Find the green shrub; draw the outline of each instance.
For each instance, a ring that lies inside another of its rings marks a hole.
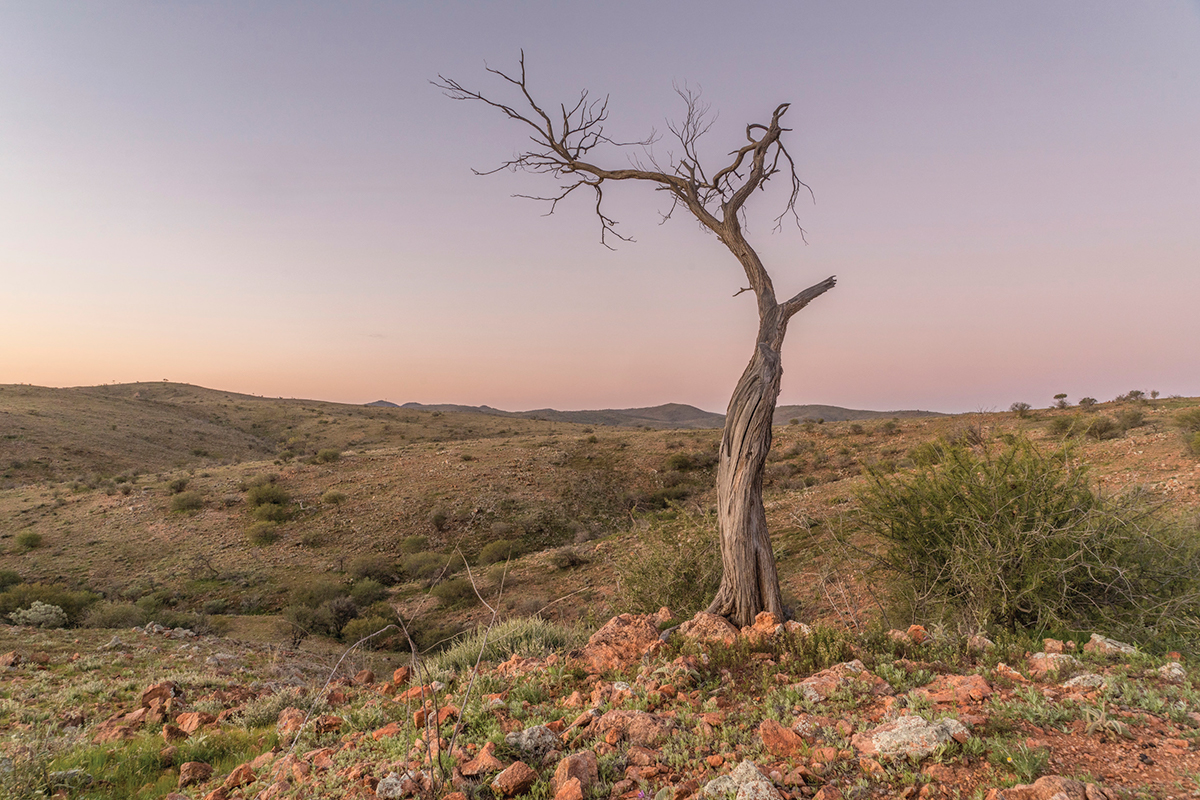
[[[460,568],[461,560],[457,555],[451,556],[436,552],[419,552],[407,556],[403,562],[403,569],[406,576],[411,580],[427,580],[432,579],[444,573],[449,574]]]
[[[363,647],[374,650],[390,649],[395,650],[402,650],[407,649],[402,630],[396,627],[389,631],[384,630],[390,626],[396,626],[395,619],[382,616],[371,616],[367,617],[359,617],[348,622],[343,629],[342,636],[344,641],[351,644],[380,631],[385,631],[363,643]]]
[[[1117,411],[1116,421],[1123,431],[1143,426],[1145,423],[1145,414],[1141,409],[1135,408],[1130,408]]]
[[[1086,411],[1092,409],[1098,402],[1095,398],[1089,397],[1084,397],[1079,400],[1078,405],[1080,408]]]
[[[1098,416],[1089,422],[1084,424],[1084,429],[1087,437],[1098,440],[1104,440],[1116,438],[1122,434],[1124,429],[1116,420],[1106,416]]]
[[[450,515],[444,509],[440,509],[433,511],[430,517],[431,523],[436,530],[440,531],[444,531],[448,525],[450,520]]]
[[[187,513],[200,510],[204,504],[203,496],[199,492],[193,491],[185,491],[175,495],[171,500],[170,511],[177,513]]]
[[[342,505],[348,498],[346,494],[338,490],[331,489],[325,492],[321,497],[321,501],[323,504],[334,505]]]
[[[1052,435],[1065,438],[1084,434],[1088,429],[1088,424],[1083,420],[1082,416],[1076,414],[1068,416],[1057,416],[1052,419],[1049,425],[1049,431]]]
[[[1194,408],[1179,414],[1174,421],[1177,426],[1190,433],[1200,433],[1200,408]]]
[[[673,520],[653,520],[639,537],[638,545],[627,553],[617,566],[621,597],[620,610],[644,613],[650,613],[666,605],[677,617],[688,617],[707,606],[716,592],[721,574],[721,560],[715,515],[697,515],[681,511]]]
[[[278,530],[279,526],[274,522],[267,520],[261,520],[251,525],[247,532],[247,539],[249,543],[255,546],[266,546],[271,544],[278,540],[279,536]]]
[[[570,569],[588,563],[588,560],[580,550],[574,547],[569,546],[556,549],[550,553],[549,560],[550,564],[557,569],[562,570]]]
[[[132,603],[124,602],[101,602],[90,607],[83,616],[82,623],[85,627],[94,628],[105,628],[109,629],[142,626],[149,620],[145,611]]]
[[[5,591],[10,587],[21,583],[21,577],[16,571],[10,570],[0,570],[0,591]]]
[[[319,463],[331,463],[340,459],[341,455],[340,450],[329,448],[318,450],[314,460]]]
[[[440,582],[431,589],[431,594],[439,600],[445,608],[459,608],[475,604],[479,599],[472,585],[471,581],[466,578],[452,578]]]
[[[314,621],[315,628],[320,632],[333,637],[340,637],[345,625],[358,616],[359,610],[357,604],[348,596],[339,596],[322,603],[316,610]]]
[[[189,483],[189,479],[180,477],[173,480],[168,483],[168,488],[171,493],[176,494],[182,493],[187,487]]]
[[[1005,449],[977,454],[963,447],[948,448],[941,464],[922,468],[907,476],[889,476],[870,471],[868,484],[859,494],[861,524],[884,544],[878,563],[900,580],[894,585],[917,618],[964,621],[980,629],[994,623],[1011,628],[1069,628],[1098,622],[1133,633],[1170,630],[1191,636],[1200,620],[1200,546],[1186,532],[1157,521],[1133,498],[1122,501],[1104,500],[1091,490],[1086,471],[1072,465],[1065,452],[1043,453],[1021,438]]]
[[[253,508],[252,515],[255,519],[265,523],[278,523],[286,521],[290,518],[290,512],[288,508],[283,505],[275,503],[264,503]]]
[[[479,565],[484,566],[518,557],[520,553],[520,541],[502,539],[488,543],[481,550],[476,561]]]
[[[1200,431],[1192,436],[1190,441],[1188,444],[1189,450],[1195,455],[1200,456]]]
[[[283,488],[272,482],[264,482],[253,485],[248,489],[246,498],[249,505],[254,508],[269,504],[284,506],[291,502],[290,494]]]
[[[1025,418],[1029,416],[1029,413],[1032,408],[1030,404],[1023,402],[1014,402],[1010,407],[1010,411],[1015,413],[1020,418]]]
[[[428,537],[419,535],[413,535],[402,538],[399,543],[400,552],[404,554],[413,554],[428,550]]]
[[[387,597],[388,593],[384,584],[367,576],[355,582],[350,592],[350,596],[359,607],[367,607]]]
[[[28,551],[37,549],[43,546],[44,542],[42,535],[35,531],[29,531],[27,530],[17,534],[15,541],[18,548],[22,551]]]
[[[316,577],[299,583],[293,588],[290,595],[293,603],[311,608],[315,608],[327,601],[347,593],[348,587],[339,582],[325,578]]]
[[[0,615],[9,614],[16,610],[29,607],[36,601],[60,607],[67,615],[69,623],[76,624],[82,617],[84,610],[100,599],[96,594],[86,591],[74,591],[50,584],[32,583],[20,583],[10,587],[0,594]]]
[[[372,579],[380,584],[389,585],[396,583],[398,578],[396,564],[392,558],[383,554],[373,553],[356,557],[350,563],[348,569],[350,574],[359,579]]]

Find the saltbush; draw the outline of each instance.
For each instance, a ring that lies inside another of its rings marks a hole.
[[[1154,517],[1137,498],[1106,500],[1093,491],[1085,468],[1073,464],[1069,451],[1042,453],[1026,439],[1016,439],[1005,448],[973,450],[959,446],[944,446],[941,462],[895,477],[868,470],[868,484],[859,494],[861,524],[882,542],[877,563],[892,575],[897,594],[917,619],[959,621],[980,629],[996,623],[1009,628],[1081,628],[1103,621],[1109,631],[1120,629],[1139,639],[1166,631],[1189,636],[1200,630],[1200,546],[1191,535]]]
[[[277,523],[269,520],[260,520],[251,525],[247,532],[247,539],[249,543],[255,546],[266,546],[271,544],[278,540],[279,536],[279,527]]]
[[[30,607],[36,601],[59,607],[66,613],[69,623],[74,624],[80,620],[85,609],[100,599],[96,594],[86,591],[74,591],[50,584],[32,583],[19,583],[8,588],[0,594],[0,615],[9,614],[16,610]]]
[[[332,489],[325,492],[321,497],[321,503],[329,505],[341,505],[348,499],[346,493]]]
[[[23,531],[17,534],[15,541],[19,549],[23,551],[27,551],[39,548],[44,544],[44,540],[41,534],[35,531]]]
[[[371,553],[358,556],[351,560],[348,567],[348,572],[357,579],[369,579],[384,585],[392,585],[398,581],[398,571],[397,566],[393,558],[379,553]]]
[[[457,555],[451,556],[441,553],[428,551],[415,553],[405,557],[403,561],[403,569],[407,578],[411,580],[430,580],[444,573],[449,574],[457,570],[461,564],[461,559]]]
[[[19,625],[48,628],[61,628],[67,625],[67,615],[61,607],[34,600],[29,608],[13,611],[9,616],[14,625]]]
[[[471,582],[466,578],[453,578],[438,583],[430,591],[433,596],[440,600],[444,608],[454,608],[463,607],[475,604],[479,599]]]

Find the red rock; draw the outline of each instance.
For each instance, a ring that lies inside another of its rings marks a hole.
[[[526,792],[537,781],[537,773],[523,762],[517,761],[499,774],[492,782],[492,789],[497,793],[506,797],[511,797]]]
[[[775,720],[768,719],[759,724],[758,733],[765,749],[772,754],[781,759],[789,758],[797,754],[804,745],[804,740],[797,732],[785,727]]]
[[[10,651],[0,656],[0,668],[14,668],[20,665],[23,660],[22,656],[16,651]]]
[[[287,707],[282,710],[277,719],[277,728],[279,735],[286,736],[298,733],[304,723],[306,716],[305,712],[295,707]]]
[[[1043,641],[1043,653],[1064,653],[1064,645],[1062,641],[1050,638],[1045,638]]]
[[[598,673],[625,668],[641,659],[644,652],[653,644],[658,642],[659,632],[651,617],[643,615],[623,614],[613,618],[591,636],[580,654],[579,658],[589,671]]]
[[[720,768],[724,763],[724,759],[721,755],[715,754],[707,756],[705,760],[709,767],[715,769]]]
[[[186,762],[180,766],[178,787],[182,788],[208,780],[214,771],[212,766],[203,762]]]
[[[697,613],[692,619],[685,622],[679,627],[679,634],[683,637],[701,642],[713,643],[718,642],[730,647],[736,641],[740,631],[726,618],[703,611]]]
[[[631,744],[654,747],[661,743],[671,732],[673,724],[670,719],[645,712],[631,710],[619,709],[606,712],[592,726],[596,735],[604,738],[607,743],[614,745],[622,741],[627,741]]]
[[[372,671],[368,669],[362,669],[353,677],[353,684],[363,686],[375,683],[376,677]]]
[[[909,627],[907,634],[910,640],[917,645],[921,645],[928,641],[930,637],[927,631],[923,626],[914,624]]]
[[[840,688],[855,683],[859,684],[859,689],[876,696],[892,695],[895,691],[883,680],[867,670],[860,660],[855,660],[835,665],[819,672],[800,682],[795,687],[811,702],[820,702],[826,699]]]
[[[233,770],[222,783],[221,788],[227,791],[244,786],[254,781],[256,777],[249,764],[242,764]]]
[[[152,685],[146,688],[141,695],[140,706],[144,708],[149,708],[152,702],[156,700],[163,704],[174,698],[178,698],[182,701],[185,695],[182,689],[175,682],[167,681]]]
[[[462,792],[453,792],[447,795],[441,800],[468,800],[467,795]]]
[[[250,762],[250,767],[257,772],[269,766],[274,759],[279,754],[274,750],[262,753]]]
[[[571,778],[565,782],[555,791],[554,800],[584,800],[584,793],[578,778]]]
[[[218,787],[204,796],[203,800],[229,800],[229,794],[224,788]]]
[[[1057,776],[1043,776],[1032,784],[1021,784],[1002,790],[994,789],[986,796],[992,800],[1050,800],[1061,794],[1067,800],[1088,800],[1086,785],[1082,782]]]
[[[499,664],[496,668],[496,673],[502,677],[513,678],[545,669],[545,662],[540,659],[513,654],[509,659]]]
[[[384,738],[394,737],[400,734],[404,728],[399,722],[392,722],[377,730],[371,734],[374,740],[378,741]]]
[[[995,668],[995,673],[999,676],[1016,683],[1026,684],[1030,681],[1016,670],[1001,661]]]
[[[961,704],[984,701],[994,693],[984,677],[976,674],[971,675],[947,675],[941,676],[927,686],[913,690],[916,695],[926,697],[934,703],[952,703]]]
[[[188,734],[194,733],[202,727],[216,721],[216,717],[210,714],[203,712],[185,712],[177,716],[175,720],[176,723],[182,731]]]
[[[1134,654],[1138,651],[1131,645],[1093,633],[1088,643],[1083,646],[1084,652],[1107,656],[1113,656]]]
[[[393,671],[392,682],[396,687],[400,687],[406,685],[410,680],[412,673],[411,667],[406,666],[400,666]]]
[[[505,765],[495,755],[496,743],[489,740],[474,758],[462,765],[459,769],[463,775],[469,777],[475,777],[487,773],[498,772],[505,769]]]
[[[827,785],[820,788],[813,797],[813,800],[842,800],[843,796],[841,792],[835,787]]]
[[[432,688],[428,686],[415,686],[397,695],[396,700],[399,702],[410,702],[423,699],[428,696],[432,696],[433,692]]]
[[[256,795],[255,800],[276,800],[282,797],[291,790],[292,786],[287,780],[281,780],[273,783]]]
[[[340,730],[344,723],[343,719],[334,715],[323,715],[316,720],[315,729],[318,734],[334,732]]]
[[[589,750],[585,750],[571,755],[564,758],[558,763],[551,781],[551,788],[557,795],[568,781],[575,781],[583,793],[587,792],[598,782],[598,761],[595,753]]]

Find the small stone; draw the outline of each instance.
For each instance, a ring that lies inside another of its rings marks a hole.
[[[518,750],[531,758],[540,758],[560,744],[559,736],[544,725],[537,725],[519,731],[507,734],[505,738],[505,744]]]
[[[765,749],[773,755],[779,758],[784,759],[792,757],[798,753],[804,743],[804,739],[795,731],[785,727],[775,720],[768,719],[759,724],[758,733]]]
[[[256,777],[249,764],[242,764],[233,770],[227,778],[223,782],[221,787],[227,791],[244,786],[254,781]]]
[[[537,773],[522,761],[517,761],[498,775],[493,781],[491,785],[494,791],[503,796],[510,797],[526,792],[537,781]]]
[[[558,763],[551,781],[551,788],[558,794],[564,785],[570,781],[575,781],[579,786],[581,791],[587,793],[598,781],[598,761],[595,753],[589,749],[565,757]]]
[[[1084,652],[1107,656],[1113,656],[1134,654],[1138,651],[1131,645],[1094,633],[1083,647]]]
[[[364,669],[355,674],[353,680],[354,684],[362,686],[374,684],[376,679],[375,673],[368,669]]]
[[[393,673],[392,682],[397,688],[401,687],[407,684],[411,678],[412,672],[411,668],[407,666],[402,666],[395,669]]]
[[[578,778],[571,778],[557,788],[554,796],[554,800],[583,800],[584,794],[581,784]]]
[[[1169,683],[1178,684],[1184,683],[1187,679],[1187,673],[1185,668],[1177,661],[1173,661],[1164,665],[1158,669],[1158,673],[1162,679]]]
[[[489,740],[475,757],[461,766],[460,771],[465,777],[476,777],[483,774],[498,772],[504,769],[505,765],[495,756],[496,743]]]

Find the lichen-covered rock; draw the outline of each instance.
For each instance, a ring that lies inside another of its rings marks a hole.
[[[753,762],[747,760],[742,762],[728,774],[717,777],[704,786],[698,793],[698,797],[722,800],[732,794],[736,795],[737,800],[781,800],[781,796],[769,779],[764,776]]]
[[[1083,647],[1084,652],[1107,656],[1129,655],[1137,653],[1136,648],[1131,645],[1094,633]]]
[[[1173,661],[1164,665],[1158,669],[1158,673],[1162,679],[1168,682],[1177,684],[1185,682],[1187,678],[1187,673],[1184,667],[1178,662]]]
[[[1096,689],[1105,687],[1108,682],[1104,676],[1091,673],[1086,673],[1076,676],[1062,683],[1064,687],[1076,689]]]
[[[1034,653],[1029,659],[1029,672],[1035,677],[1043,678],[1057,673],[1066,669],[1080,667],[1080,662],[1072,656],[1062,653]]]
[[[852,745],[862,756],[876,758],[909,758],[918,760],[929,756],[937,747],[952,740],[963,741],[970,737],[966,726],[956,719],[948,718],[933,722],[914,715],[905,715],[892,722],[883,724],[870,731],[854,735],[851,741]]]
[[[398,800],[429,792],[432,788],[432,781],[427,772],[411,770],[404,773],[391,772],[379,781],[375,789],[376,797],[382,800]]]
[[[539,758],[557,747],[560,743],[559,736],[544,725],[537,725],[507,734],[505,738],[505,744],[520,751],[527,756]]]

